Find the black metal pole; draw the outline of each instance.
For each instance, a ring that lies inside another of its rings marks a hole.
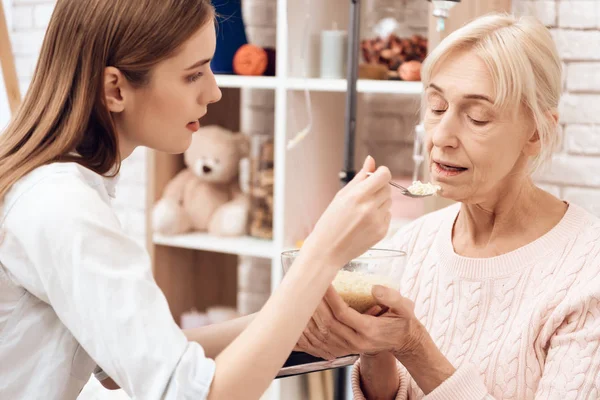
[[[356,85],[358,77],[358,57],[360,34],[360,0],[350,0],[350,18],[347,48],[347,89],[346,96],[345,129],[344,168],[340,175],[341,181],[345,184],[351,181],[354,177],[356,173],[354,164],[355,152],[356,112],[357,93],[356,89]]]
[[[358,66],[360,31],[360,0],[350,0],[350,16],[347,49],[347,85],[346,98],[345,127],[344,168],[340,174],[340,179],[343,186],[352,180],[356,174],[354,163],[355,155],[356,119],[356,114],[357,92],[356,86],[358,77]],[[335,400],[346,400],[346,368],[340,368],[336,370],[337,376],[334,396]]]

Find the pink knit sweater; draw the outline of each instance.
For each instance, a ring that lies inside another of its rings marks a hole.
[[[477,259],[459,256],[454,252],[451,240],[452,227],[459,210],[458,204],[421,218],[400,231],[394,238],[394,247],[407,251],[409,255],[401,286],[401,293],[414,301],[416,315],[425,326],[440,350],[458,370],[453,375],[426,397],[401,364],[397,364],[401,382],[397,399],[460,400],[501,399],[600,399],[600,220],[571,203],[567,212],[557,226],[537,240],[517,250],[497,257]],[[353,390],[355,399],[364,399],[359,380],[360,361],[353,370]]]

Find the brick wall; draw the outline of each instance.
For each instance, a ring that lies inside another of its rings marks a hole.
[[[563,134],[562,150],[555,157],[551,168],[538,175],[538,180],[550,190],[566,200],[579,204],[600,216],[600,178],[597,170],[600,165],[600,0],[553,0],[539,1],[513,0],[515,14],[537,15],[549,27],[556,42],[564,66],[563,96],[560,108],[561,129]]]

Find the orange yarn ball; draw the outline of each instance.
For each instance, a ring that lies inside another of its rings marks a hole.
[[[267,68],[268,62],[268,57],[267,53],[263,48],[249,44],[244,44],[235,53],[233,61],[233,68],[235,73],[239,75],[254,76],[260,76],[264,74]]]

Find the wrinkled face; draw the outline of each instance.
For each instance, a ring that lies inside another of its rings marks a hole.
[[[426,90],[426,111],[424,119],[426,134],[426,147],[429,154],[431,180],[441,185],[443,197],[467,203],[494,201],[512,185],[527,177],[527,159],[539,152],[539,143],[532,120],[528,117],[524,107],[517,104],[518,110],[499,110],[493,104],[496,94],[491,74],[483,61],[472,52],[467,51],[453,55],[445,60],[433,74]]]
[[[121,148],[133,148],[143,146],[169,153],[182,153],[189,147],[193,133],[199,129],[199,119],[206,114],[208,104],[220,101],[221,93],[217,85],[209,64],[215,50],[216,41],[214,24],[211,20],[185,42],[175,55],[161,62],[152,69],[149,84],[140,88],[128,88],[126,101],[124,110],[116,116],[116,120]]]

